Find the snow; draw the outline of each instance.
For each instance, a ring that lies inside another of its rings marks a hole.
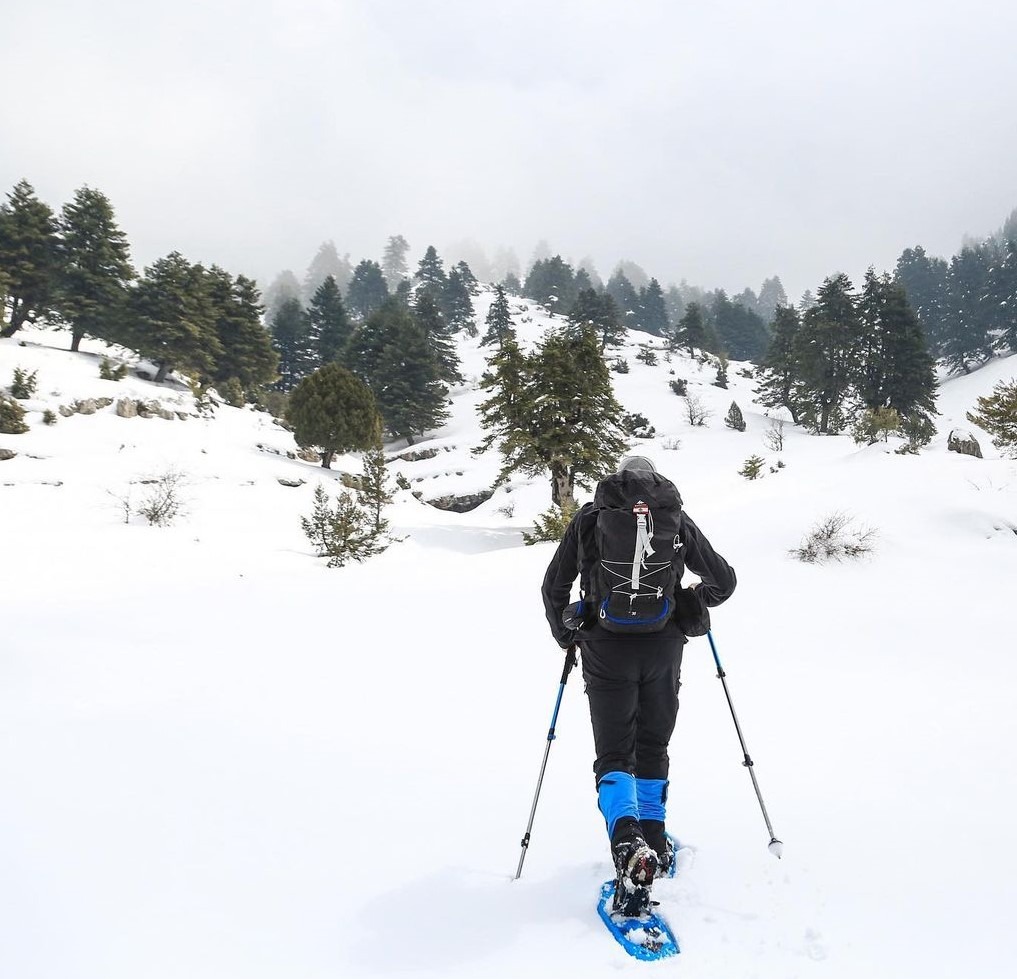
[[[768,422],[734,362],[727,391],[712,387],[714,372],[678,356],[650,368],[634,360],[642,335],[628,342],[629,375],[611,374],[625,410],[645,413],[658,434],[636,446],[677,481],[689,512],[740,574],[737,594],[714,614],[715,640],[783,857],[775,861],[705,638],[686,647],[678,730],[673,741],[669,828],[696,853],[695,866],[655,886],[683,954],[653,967],[627,958],[596,917],[597,894],[611,870],[592,780],[592,737],[578,673],[567,684],[522,880],[512,882],[563,661],[544,623],[538,589],[552,546],[523,547],[518,533],[549,505],[549,481],[518,477],[469,514],[441,512],[401,492],[389,515],[402,542],[364,565],[328,571],[299,531],[318,481],[335,492],[339,470],[357,471],[356,458],[340,458],[332,474],[294,458],[292,438],[263,414],[221,406],[210,419],[119,419],[112,407],[42,425],[40,411],[91,396],[156,398],[193,413],[187,388],[98,379],[99,343],[70,355],[67,334],[28,329],[0,344],[0,385],[20,366],[40,373],[25,435],[0,437],[18,456],[0,463],[0,580],[5,601],[0,638],[0,933],[4,976],[32,979],[128,979],[551,975],[586,979],[651,968],[701,977],[1007,976],[1017,864],[1011,826],[1017,791],[1009,754],[1015,733],[1014,583],[1017,578],[1017,463],[1000,458],[980,431],[983,461],[945,451],[946,435],[997,381],[1017,374],[1013,357],[942,385],[938,439],[916,458],[785,428],[784,468],[751,483],[736,473],[751,453],[778,459],[761,441]],[[413,449],[440,446],[435,458],[394,464],[427,499],[490,487],[499,459],[470,453],[482,438],[473,413],[486,350],[463,340],[463,384],[449,425]],[[878,530],[876,551],[864,561],[805,566],[787,555],[816,521],[837,509]],[[171,467],[185,475],[186,516],[168,529],[125,521],[116,497]],[[667,383],[672,368],[713,414],[705,428],[690,427]],[[538,309],[513,303],[524,341],[533,344],[551,319]],[[732,398],[741,405],[749,429],[737,434],[721,423]],[[477,297],[480,323],[492,295]]]

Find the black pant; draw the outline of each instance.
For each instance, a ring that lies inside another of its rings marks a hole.
[[[666,638],[642,637],[633,640],[585,641],[581,647],[583,673],[590,706],[596,753],[594,771],[598,782],[605,773],[612,771],[629,772],[638,778],[667,779],[669,766],[668,745],[676,723],[681,664],[684,639],[670,636]]]

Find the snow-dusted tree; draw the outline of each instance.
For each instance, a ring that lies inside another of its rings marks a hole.
[[[559,254],[545,260],[535,262],[527,275],[523,290],[525,296],[539,303],[552,312],[567,312],[572,306],[576,297],[574,270]]]
[[[287,300],[294,299],[303,305],[300,285],[292,270],[284,270],[276,276],[262,294],[263,316],[265,323],[271,325],[274,321],[281,307]]]
[[[349,319],[339,286],[334,277],[328,276],[315,292],[308,308],[310,320],[310,347],[313,352],[316,366],[340,361],[353,329]]]
[[[640,302],[638,292],[622,271],[618,270],[611,276],[604,290],[613,298],[617,309],[620,322],[625,327],[638,330],[640,321]]]
[[[736,401],[732,401],[731,405],[724,420],[727,426],[739,432],[744,432],[746,429],[746,423],[742,412]]]
[[[607,347],[620,345],[626,337],[626,328],[620,323],[617,307],[612,297],[606,293],[600,294],[591,288],[580,292],[568,315],[569,323],[576,327],[590,328],[598,335],[602,353]]]
[[[903,287],[909,304],[916,314],[932,349],[938,352],[944,346],[948,324],[948,288],[949,266],[943,259],[927,255],[924,248],[917,246],[903,251],[896,264],[895,281]]]
[[[423,257],[419,262],[415,278],[420,285],[421,290],[430,291],[434,299],[440,303],[446,286],[446,276],[442,262],[434,246],[430,244],[427,248]]]
[[[451,328],[429,291],[421,290],[416,295],[412,310],[414,319],[423,332],[437,368],[437,378],[445,384],[461,384],[464,380],[459,370],[460,363],[456,345],[451,335]]]
[[[951,260],[947,283],[947,316],[946,337],[942,347],[942,353],[951,371],[968,373],[992,355],[992,341],[988,333],[991,316],[988,309],[989,275],[993,260],[990,250],[987,246],[965,248]]]
[[[298,298],[289,298],[281,304],[271,323],[272,344],[278,355],[278,390],[290,391],[304,378],[314,370],[317,363],[317,354],[312,345],[310,317]]]
[[[778,307],[789,305],[784,288],[778,275],[764,280],[759,294],[756,311],[768,325],[775,317]]]
[[[654,335],[663,336],[669,331],[669,323],[663,291],[657,279],[651,278],[649,284],[639,293],[639,316],[640,328]]]
[[[312,260],[306,272],[300,297],[306,307],[318,289],[328,276],[332,276],[341,291],[346,292],[353,277],[353,268],[347,255],[340,256],[333,241],[329,240],[323,243]]]
[[[794,306],[779,306],[775,315],[770,343],[760,371],[761,383],[756,393],[760,404],[769,407],[781,407],[787,409],[794,423],[798,423],[801,404],[803,397],[801,375],[797,360],[796,338],[801,326],[800,316]]]
[[[676,326],[671,342],[674,348],[684,347],[688,352],[690,357],[694,356],[696,349],[705,350],[710,345],[710,333],[704,314],[703,309],[699,303],[689,303],[681,319]]]
[[[255,282],[241,275],[234,278],[226,271],[213,265],[205,277],[221,352],[216,359],[211,381],[220,387],[235,380],[241,397],[248,392],[274,382],[277,377],[278,357],[272,346],[271,338],[261,321],[260,297]]]
[[[406,258],[410,245],[402,235],[396,235],[388,238],[381,264],[382,271],[390,292],[394,292],[401,282],[408,278],[409,272]]]
[[[465,332],[469,335],[476,335],[476,329],[473,306],[469,288],[461,273],[459,266],[455,266],[449,273],[443,293],[441,304],[451,332]],[[426,295],[428,290],[421,290]]]
[[[364,320],[379,309],[390,296],[380,264],[369,260],[363,260],[356,267],[347,291],[346,300],[348,308],[354,317]]]
[[[982,428],[992,436],[993,445],[1004,454],[1012,458],[1017,458],[1017,379],[1006,382],[1000,382],[994,387],[991,396],[977,398],[977,411],[967,414],[968,420]]]
[[[316,548],[318,556],[328,558],[328,568],[342,567],[351,561],[361,562],[384,548],[371,525],[370,515],[347,490],[339,492],[334,510],[325,489],[319,484],[314,493],[314,507],[310,518],[302,517],[301,524],[304,534]]]
[[[515,331],[513,326],[509,304],[503,287],[499,285],[495,287],[496,296],[489,309],[485,322],[487,328],[479,344],[483,346],[493,343],[500,348],[508,337],[515,337]]]
[[[394,492],[389,485],[380,425],[376,429],[372,443],[363,456],[363,471],[357,490],[358,502],[365,508],[369,515],[373,532],[380,549],[384,549],[388,542],[389,521],[383,517],[384,510],[393,500]]]

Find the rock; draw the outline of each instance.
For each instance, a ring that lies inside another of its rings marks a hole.
[[[15,451],[7,449],[0,448],[0,461],[7,461],[14,458],[17,454]]]
[[[460,513],[472,511],[493,496],[493,490],[486,490],[478,493],[459,496],[450,495],[425,501],[431,506],[443,510]]]
[[[952,429],[948,438],[948,450],[982,459],[982,453],[978,441],[968,429]]]
[[[286,487],[297,488],[305,484],[305,480],[301,479],[292,480],[280,477],[276,477],[279,484]]]
[[[60,405],[58,409],[60,415],[64,417],[72,417],[75,413],[75,408],[70,406]]]
[[[179,420],[183,420],[185,421],[191,416],[186,412],[180,411],[175,412],[176,416]]]
[[[165,420],[175,420],[176,416],[175,412],[165,408],[160,405],[157,409],[156,414],[161,418]]]
[[[434,447],[413,451],[406,452],[392,457],[389,462],[398,460],[401,461],[411,462],[431,459],[439,455],[441,451],[447,452],[452,450],[455,446],[445,446],[443,447]]]
[[[75,402],[74,408],[77,413],[83,415],[90,415],[95,414],[98,406],[94,399],[86,399]]]
[[[297,456],[300,460],[311,463],[321,463],[321,455],[317,452],[309,448],[300,448],[297,453]]]
[[[122,398],[117,400],[115,410],[118,417],[129,418],[137,417],[138,412],[137,403],[133,398]]]
[[[93,399],[97,409],[104,409],[113,403],[114,399],[111,397],[100,397],[102,398]]]

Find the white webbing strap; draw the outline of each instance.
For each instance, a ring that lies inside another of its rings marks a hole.
[[[651,542],[652,532],[652,518],[649,513],[649,508],[644,502],[640,501],[632,508],[637,520],[635,549],[633,558],[630,584],[633,593],[638,592],[640,585],[641,572],[645,564],[645,558],[654,553]]]

